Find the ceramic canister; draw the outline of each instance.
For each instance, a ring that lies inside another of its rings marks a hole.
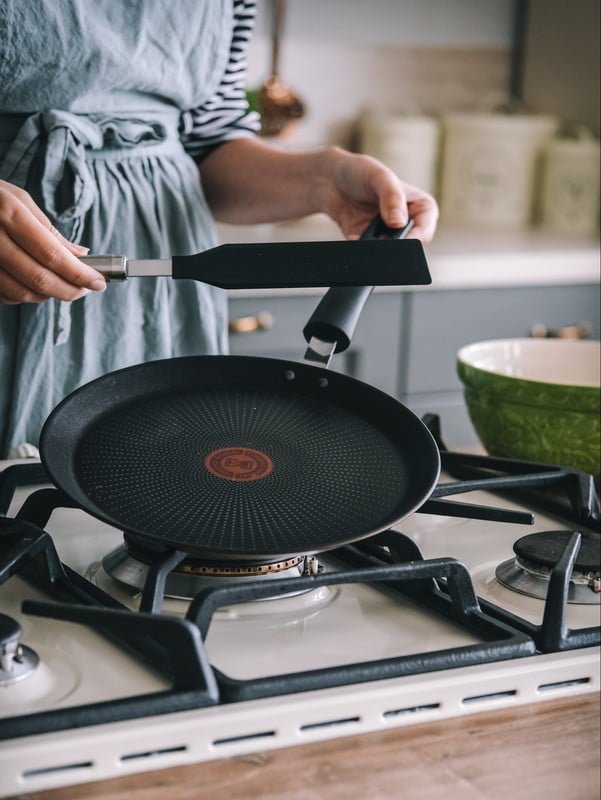
[[[365,113],[359,123],[359,149],[364,153],[371,155],[384,163],[405,181],[433,194],[436,188],[436,176],[439,147],[439,124],[437,120],[425,115],[413,115],[374,113]]]
[[[443,145],[441,171],[441,219],[473,226],[516,229],[528,227],[533,221],[534,200],[540,172],[540,158],[543,147],[559,126],[554,117],[533,115],[471,112],[453,112],[443,116]]]
[[[548,143],[544,149],[540,201],[540,223],[545,229],[565,233],[571,233],[584,235],[595,234],[599,227],[600,187],[600,143],[590,135],[583,135],[572,139],[555,139]]]

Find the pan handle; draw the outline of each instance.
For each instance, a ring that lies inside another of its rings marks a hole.
[[[329,344],[336,343],[335,352],[342,352],[348,348],[364,306],[375,286],[360,286],[358,287],[333,287],[328,290],[316,308],[303,330],[305,340],[311,344],[311,340],[318,340]],[[404,239],[414,225],[414,220],[410,218],[404,227],[397,229],[390,228],[383,221],[377,213],[359,239],[376,239],[381,238]]]

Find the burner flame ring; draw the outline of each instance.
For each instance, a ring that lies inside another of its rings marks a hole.
[[[519,567],[528,573],[538,578],[549,580],[552,572],[551,568],[529,561],[517,555],[514,560]],[[574,570],[570,576],[570,580],[573,584],[586,586],[594,589],[595,582],[599,582],[601,578],[601,573],[598,571],[580,571]]]
[[[179,565],[175,571],[180,571],[189,574],[207,575],[216,576],[259,576],[278,572],[290,569],[299,565],[305,560],[302,556],[299,556],[282,561],[268,564],[229,567],[224,565],[216,565],[196,564],[186,561]]]
[[[209,561],[205,562],[191,557],[186,559],[174,568],[172,572],[178,572],[190,575],[197,575],[221,577],[252,576],[261,576],[288,570],[303,564],[305,557],[300,555],[278,561],[263,564],[259,563],[249,563],[245,564]],[[152,552],[147,552],[136,546],[126,537],[124,541],[124,548],[131,557],[147,565],[153,565]]]

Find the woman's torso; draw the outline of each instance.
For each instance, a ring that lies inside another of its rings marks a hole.
[[[0,110],[7,112],[35,112],[48,109],[60,109],[81,113],[109,112],[119,110],[133,112],[171,106],[184,110],[201,105],[218,87],[229,53],[233,15],[231,0],[82,0],[0,0]]]
[[[27,179],[14,180],[27,188],[38,202],[57,213],[53,221],[62,232],[99,253],[99,248],[131,256],[154,257],[199,251],[217,242],[196,166],[179,143],[177,128],[180,113],[203,103],[217,89],[228,60],[232,26],[231,0],[0,0],[0,178],[8,162],[27,166]],[[103,373],[146,360],[195,353],[223,352],[227,348],[225,299],[222,292],[194,282],[147,279],[109,286],[104,296],[91,295],[72,304],[53,302],[0,307],[0,452],[21,441],[36,441],[41,424],[56,402],[79,385]],[[159,139],[131,147],[115,146],[106,132],[114,120],[125,128],[132,119],[159,129]],[[92,203],[79,220],[77,202],[58,213],[59,203],[70,190],[75,198],[82,179]],[[18,123],[23,119],[35,120],[39,133],[21,158]],[[101,144],[80,131],[102,117]],[[49,145],[48,119],[55,125]],[[71,154],[61,163],[63,149]],[[22,175],[17,167],[10,175]]]

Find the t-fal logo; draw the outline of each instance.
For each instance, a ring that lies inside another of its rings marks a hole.
[[[266,454],[252,448],[242,447],[227,447],[212,451],[204,458],[204,465],[207,470],[216,477],[231,481],[245,482],[258,480],[264,478],[273,471],[273,462]]]

